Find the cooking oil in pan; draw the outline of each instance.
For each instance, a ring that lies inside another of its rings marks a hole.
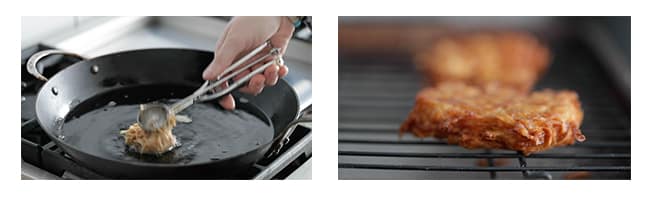
[[[184,110],[182,114],[189,116],[193,120],[189,123],[179,122],[172,132],[176,137],[179,145],[168,152],[158,155],[140,154],[129,149],[118,131],[126,129],[137,120],[135,116],[140,108],[138,104],[121,105],[111,102],[112,104],[90,111],[67,121],[63,127],[63,133],[66,137],[64,141],[85,152],[105,158],[129,161],[175,164],[179,163],[184,164],[210,161],[224,159],[253,150],[263,144],[269,143],[273,137],[273,128],[263,121],[243,110],[226,111],[218,108],[214,103],[202,103],[196,104]]]

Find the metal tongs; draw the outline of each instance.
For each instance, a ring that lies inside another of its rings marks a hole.
[[[255,75],[261,73],[267,68],[273,64],[282,65],[284,61],[279,56],[280,48],[273,48],[265,55],[258,58],[251,62],[246,64],[247,61],[251,59],[271,44],[267,41],[253,50],[249,53],[241,58],[231,65],[220,75],[216,81],[205,81],[202,86],[190,95],[179,101],[171,105],[157,104],[144,104],[140,106],[140,110],[138,114],[137,121],[145,131],[156,131],[166,126],[171,116],[180,112],[195,103],[213,100],[228,94],[250,80]],[[229,87],[221,89],[216,89],[235,76],[261,62],[265,61],[268,58],[272,58],[272,60],[264,64],[238,80],[229,85]],[[245,64],[245,67],[237,68]]]

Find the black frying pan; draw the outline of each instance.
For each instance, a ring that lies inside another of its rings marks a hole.
[[[148,49],[116,53],[78,62],[62,70],[47,81],[39,91],[35,105],[37,118],[43,129],[51,139],[77,162],[107,177],[121,178],[227,178],[243,171],[270,153],[270,148],[278,146],[285,135],[298,118],[299,105],[296,93],[284,80],[280,80],[276,86],[266,88],[260,95],[252,96],[234,93],[237,107],[233,113],[220,109],[217,103],[201,103],[186,109],[185,113],[189,114],[194,122],[187,124],[179,123],[174,131],[182,146],[158,156],[138,154],[129,150],[124,144],[119,134],[119,129],[126,129],[130,123],[134,123],[137,112],[137,104],[153,101],[186,97],[202,84],[201,73],[212,59],[213,53],[203,51],[176,49]]]

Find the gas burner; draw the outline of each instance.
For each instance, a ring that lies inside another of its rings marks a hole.
[[[78,165],[72,160],[55,145],[41,128],[35,118],[34,105],[37,92],[44,82],[34,79],[25,70],[24,66],[28,58],[37,51],[49,49],[59,49],[69,51],[90,58],[122,51],[129,50],[152,48],[179,48],[210,51],[216,39],[226,26],[227,21],[211,17],[102,17],[86,26],[63,32],[59,35],[41,39],[41,45],[26,48],[22,51],[21,96],[21,154],[23,162],[23,177],[28,178],[35,178],[39,179],[43,176],[51,176],[55,179],[99,179],[106,178]],[[304,127],[298,127],[290,136],[290,141],[283,148],[277,156],[262,160],[239,175],[231,178],[240,179],[282,179],[288,176],[311,159],[311,129]],[[292,40],[285,56],[285,62],[292,68],[290,74],[284,79],[295,89],[302,107],[311,104],[311,48],[310,41],[298,40]],[[78,61],[78,59],[65,56],[50,56],[39,63],[44,66],[43,74],[47,77],[53,75],[58,71]],[[87,33],[93,33],[93,37],[89,38]],[[113,37],[102,37],[110,34]],[[136,40],[140,43],[130,43]]]

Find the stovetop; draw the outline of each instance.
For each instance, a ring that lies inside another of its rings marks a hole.
[[[21,141],[22,175],[23,179],[107,179],[76,163],[51,141],[38,124],[35,118],[34,106],[37,91],[45,83],[34,79],[25,70],[25,65],[27,58],[37,51],[49,49],[59,49],[74,52],[86,58],[90,58],[114,52],[128,50],[147,48],[186,48],[202,50],[211,50],[218,35],[225,26],[226,22],[216,18],[194,17],[120,17],[104,19],[92,25],[84,26],[42,40],[42,43],[23,49],[21,53],[21,90]],[[303,170],[310,165],[311,153],[311,127],[298,126],[290,136],[290,140],[275,157],[262,160],[238,176],[231,176],[235,179],[283,179],[291,175],[297,170]],[[301,109],[305,107],[311,103],[311,45],[306,42],[292,40],[285,56],[285,61],[291,68],[291,74],[284,78],[298,93]],[[38,64],[48,66],[43,72],[46,77],[53,75],[58,71],[78,61],[76,58],[63,56],[50,56]]]
[[[21,78],[22,91],[21,114],[21,150],[23,179],[110,179],[78,164],[58,147],[41,128],[36,119],[34,108],[37,91],[45,83],[35,79],[25,71],[26,60],[35,52],[53,48],[40,44],[28,48],[22,51],[21,62],[22,73]],[[282,149],[278,155],[263,159],[248,169],[235,176],[230,177],[234,179],[284,179],[310,159],[311,155],[311,129],[299,125],[290,136],[290,140]],[[69,56],[59,56],[45,59],[46,60],[38,65],[46,65],[46,76],[50,76],[67,66],[80,60]]]

